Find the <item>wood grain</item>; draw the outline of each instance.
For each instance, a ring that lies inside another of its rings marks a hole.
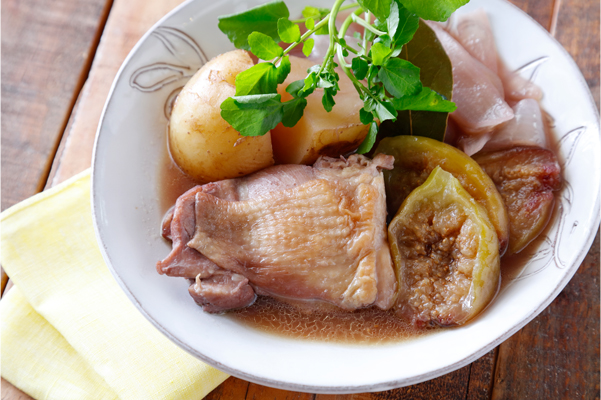
[[[557,29],[555,37],[564,47],[574,59],[581,71],[587,83],[596,102],[598,109],[600,104],[600,59],[599,55],[600,43],[600,2],[596,1],[568,0],[562,0],[557,19]]]
[[[42,190],[44,186],[58,144],[80,88],[87,74],[110,3],[105,0],[60,0],[49,2],[42,0],[10,0],[2,2],[2,89],[1,100],[2,112],[1,127],[2,189],[1,206],[2,210]]]
[[[546,29],[549,30],[551,24],[553,11],[553,5],[555,0],[508,0],[512,3],[528,14],[530,16],[537,22]]]
[[[1,380],[1,387],[0,394],[2,400],[33,400],[33,398],[27,394],[15,387],[3,378]]]
[[[419,400],[444,398],[447,399],[466,399],[467,393],[470,370],[470,365],[438,378],[410,386],[392,390],[380,392],[343,395],[316,395],[315,400]]]

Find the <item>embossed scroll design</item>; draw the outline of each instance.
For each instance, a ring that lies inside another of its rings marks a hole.
[[[558,209],[556,222],[557,226],[544,238],[544,246],[534,254],[531,261],[540,264],[535,270],[529,271],[516,278],[515,281],[522,280],[537,274],[546,269],[549,265],[554,264],[558,269],[563,269],[568,266],[567,262],[561,257],[560,250],[562,247],[561,242],[568,236],[573,234],[574,230],[579,224],[578,220],[570,221],[568,218],[573,204],[574,192],[570,182],[564,179],[563,187],[556,199]],[[586,130],[585,125],[571,130],[562,136],[558,143],[560,155],[564,155],[564,159],[560,160],[560,165],[563,172],[573,159],[582,136]]]
[[[165,117],[169,119],[173,102],[185,84],[201,66],[207,62],[207,58],[202,49],[194,39],[182,31],[171,27],[159,26],[151,33],[151,37],[157,38],[163,47],[167,61],[156,62],[137,68],[130,77],[129,82],[131,87],[143,92],[155,92],[167,87],[174,87],[166,100],[164,107]]]

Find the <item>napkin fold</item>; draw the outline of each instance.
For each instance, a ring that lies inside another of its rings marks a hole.
[[[172,343],[143,317],[120,289],[104,262],[96,242],[92,221],[90,198],[90,174],[89,169],[56,187],[41,193],[12,207],[0,214],[1,230],[1,264],[15,285],[0,301],[2,347],[1,351],[2,377],[33,397],[40,399],[200,399],[225,380],[227,375],[201,362]]]

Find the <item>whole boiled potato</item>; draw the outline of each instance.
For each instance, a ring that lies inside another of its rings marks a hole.
[[[235,50],[216,57],[203,66],[188,82],[177,97],[171,116],[169,130],[169,147],[172,158],[185,173],[200,183],[204,183],[242,176],[274,164],[271,142],[271,137],[269,132],[263,136],[253,137],[242,136],[228,123],[222,119],[220,105],[227,98],[235,95],[235,79],[237,74],[253,66],[253,62],[248,53],[242,50]]]
[[[359,147],[369,130],[369,126],[361,123],[359,117],[359,111],[363,107],[363,103],[349,78],[341,70],[337,69],[340,78],[339,83],[340,90],[334,98],[336,103],[331,112],[327,113],[322,104],[323,89],[318,89],[307,98],[307,104],[302,118],[294,127],[288,128],[279,123],[271,132],[274,156],[277,164],[313,164],[320,155],[336,157],[353,151]],[[278,86],[278,92],[282,97],[282,101],[290,100],[292,96],[284,90],[292,82],[303,79],[307,76],[307,70],[315,64],[310,60],[291,56],[290,60],[292,65],[291,72],[283,84]]]

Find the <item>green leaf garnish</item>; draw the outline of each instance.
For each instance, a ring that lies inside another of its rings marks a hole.
[[[283,53],[283,49],[277,45],[271,37],[260,32],[254,32],[249,35],[248,40],[252,53],[260,59],[267,60],[271,60],[282,55]]]
[[[322,8],[306,6],[302,13],[303,17],[307,18],[307,23],[310,19],[313,25],[311,27],[307,26],[307,29],[312,30],[314,26],[316,20],[320,20],[324,18],[331,11],[326,8]],[[315,34],[320,35],[328,35],[328,26],[326,25],[316,31]]]
[[[221,31],[227,35],[230,41],[234,44],[236,48],[250,50],[248,42],[248,36],[253,32],[260,32],[271,37],[273,40],[279,40],[277,25],[277,21],[281,18],[289,18],[289,10],[283,1],[278,0],[255,7],[241,13],[223,16],[218,18],[218,26]]]
[[[396,46],[400,46],[405,44],[409,42],[413,37],[419,26],[419,17],[408,10],[404,7],[400,6],[398,10],[399,14],[399,20],[403,22],[399,24],[395,33],[394,34],[394,38]]]
[[[299,26],[295,24],[286,18],[280,18],[277,23],[278,29],[278,33],[281,40],[286,43],[293,43],[299,41],[301,37],[300,30]]]
[[[469,0],[400,0],[403,5],[409,10],[424,19],[436,21],[446,21],[455,10],[469,2]]]
[[[453,80],[451,63],[433,30],[421,20],[418,29],[410,42],[404,47],[400,56],[420,68],[420,76],[424,89],[429,88],[443,98],[450,100],[452,95]],[[388,121],[380,125],[378,138],[403,134],[410,135],[426,136],[440,141],[444,140],[447,125],[448,113],[443,111],[452,111],[449,104],[449,109],[442,110],[437,103],[431,105],[436,109],[431,109],[424,106],[419,97],[412,97],[406,100],[412,105],[392,99],[399,111],[396,122]],[[422,96],[427,93],[422,91],[418,94]],[[413,110],[405,109],[412,106]]]
[[[378,126],[375,122],[371,122],[369,131],[366,137],[357,150],[357,153],[362,154],[369,152],[375,143],[377,135],[378,130]]]
[[[282,84],[284,82],[288,75],[291,71],[291,64],[289,58],[289,56],[285,56],[282,60],[279,67],[278,66],[277,75],[277,82],[278,84]],[[263,92],[266,93],[268,92]]]
[[[272,63],[260,63],[240,73],[236,77],[236,96],[242,96],[254,94],[277,93],[278,75],[278,70]]]
[[[253,95],[232,97],[225,100],[221,105],[221,115],[223,119],[227,121],[243,136],[258,136],[263,135],[282,121],[283,113],[283,107],[280,101],[281,97],[279,94],[265,94],[263,95]]]
[[[309,39],[308,39],[304,42],[302,50],[303,54],[307,57],[310,55],[313,49],[314,45],[314,40],[315,39],[311,38]]]
[[[420,79],[420,69],[407,61],[399,58],[392,58],[387,60],[381,68],[378,75],[387,91],[397,98],[401,98],[405,96],[416,94],[421,90],[422,86]]]
[[[371,51],[372,59],[373,64],[377,66],[381,66],[386,58],[391,54],[392,50],[387,46],[381,42],[377,42],[372,46]]]
[[[309,30],[313,30],[315,26],[315,22],[313,18],[309,17],[305,22],[305,27]]]
[[[327,112],[331,112],[332,109],[335,104],[334,98],[333,97],[332,90],[328,89],[325,89],[322,98],[322,104]]]
[[[283,103],[283,113],[282,124],[286,127],[291,127],[295,126],[302,117],[304,109],[307,104],[307,100],[304,98],[295,98],[287,102]]]
[[[364,59],[357,57],[358,58],[353,58],[352,63],[352,71],[355,76],[358,80],[364,80],[367,75],[368,69],[369,67],[367,63]]]
[[[363,108],[361,109],[360,110],[360,115],[359,113],[361,123],[365,125],[369,124],[369,123],[373,122],[373,115],[372,113],[367,111]]]
[[[360,122],[369,126],[369,133],[359,147],[358,153],[367,153],[385,130],[389,134],[421,134],[443,140],[447,115],[456,108],[451,100],[452,78],[450,63],[434,34],[418,17],[442,20],[468,0],[363,0],[343,6],[344,0],[334,0],[333,8],[304,7],[302,19],[290,20],[288,9],[282,1],[275,1],[235,15],[219,18],[219,27],[237,47],[251,50],[258,58],[266,60],[239,74],[236,79],[236,95],[224,101],[221,106],[221,116],[244,136],[263,135],[279,123],[291,128],[302,118],[308,96],[319,89],[323,108],[329,113],[336,103],[335,97],[340,89],[338,63],[342,71],[352,82],[364,104],[359,113]],[[306,78],[291,83],[285,89],[293,98],[283,103],[276,89],[283,83],[292,69],[288,55],[297,45],[307,57],[313,52],[315,34],[330,34],[329,46],[321,63],[308,68]],[[362,32],[352,33],[358,42],[346,41],[345,35],[352,22],[362,25]],[[335,23],[337,15],[344,9],[353,10],[338,29]],[[350,66],[345,59],[350,55],[352,59]],[[301,35],[301,25],[308,30]]]
[[[390,13],[391,3],[394,0],[358,0],[358,2],[364,10],[368,10],[378,18],[378,19],[383,20],[387,19]]]

